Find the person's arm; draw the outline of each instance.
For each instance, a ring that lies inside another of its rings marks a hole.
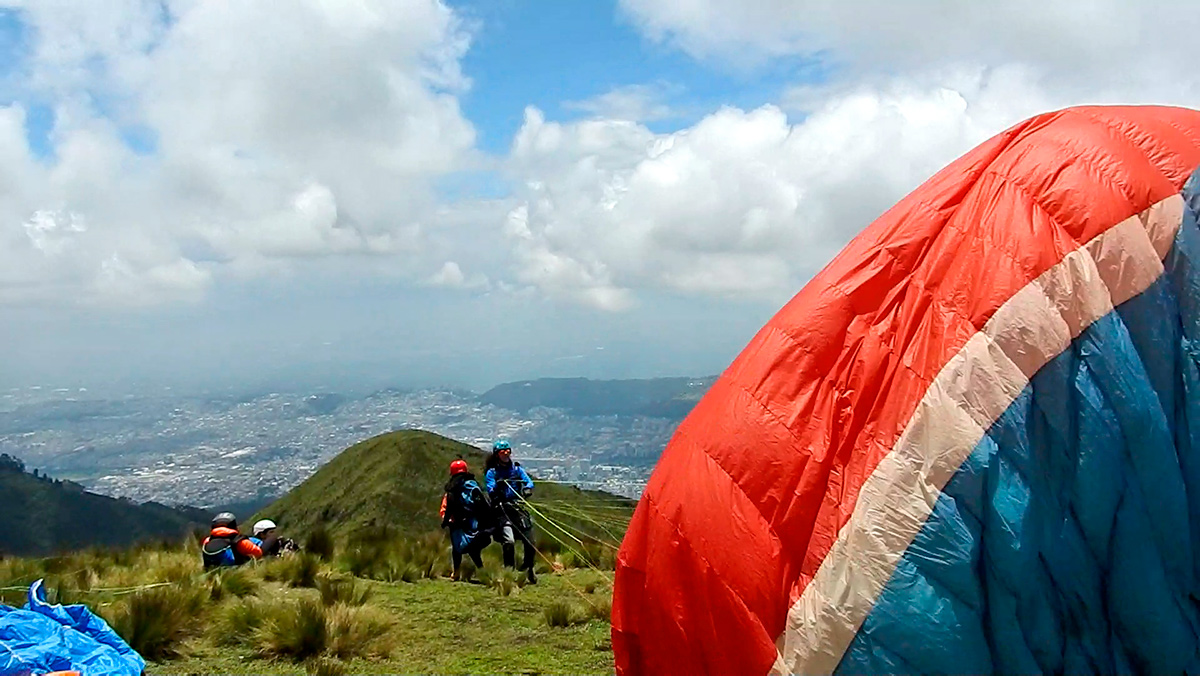
[[[495,468],[491,469],[488,469],[485,475],[485,483],[486,491],[490,494],[494,494],[495,490],[496,482]]]
[[[236,544],[238,551],[244,555],[256,559],[262,558],[262,551],[260,547],[255,544],[248,538],[241,538]]]
[[[528,491],[532,491],[534,487],[533,481],[526,471],[521,467],[516,467],[517,470],[522,481],[524,488]]]

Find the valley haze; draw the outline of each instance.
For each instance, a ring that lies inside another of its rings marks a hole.
[[[140,395],[97,395],[83,388],[15,388],[0,396],[0,450],[49,475],[78,482],[92,492],[146,502],[203,507],[264,502],[294,488],[346,447],[382,433],[404,429],[428,430],[487,450],[496,437],[506,437],[514,444],[516,459],[538,477],[638,498],[656,461],[681,420],[715,379],[708,376],[600,381],[581,378],[536,379],[503,384],[480,394],[468,390],[447,388],[388,388],[365,394],[333,392],[267,392],[237,395],[174,395],[167,391]]]

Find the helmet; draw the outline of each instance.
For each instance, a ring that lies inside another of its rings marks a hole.
[[[255,523],[253,527],[253,534],[256,536],[266,531],[274,529],[277,527],[275,523],[268,519],[264,519]]]
[[[218,514],[212,519],[212,528],[223,527],[231,528],[236,530],[238,526],[236,518],[234,514],[230,512],[223,512]]]
[[[468,471],[468,465],[463,459],[456,459],[450,463],[449,470],[451,475],[455,475],[460,473],[464,473]]]
[[[510,444],[507,440],[503,439],[499,439],[494,443],[493,448],[493,452],[498,452],[502,450],[511,450]]]

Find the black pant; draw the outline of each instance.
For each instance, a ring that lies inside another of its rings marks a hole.
[[[523,544],[523,557],[521,569],[528,569],[532,570],[535,562],[536,550],[533,543],[533,535],[532,522],[528,515],[514,506],[506,504],[501,507],[502,518],[496,530],[496,538],[502,545],[505,566],[515,568],[515,539],[519,538]]]

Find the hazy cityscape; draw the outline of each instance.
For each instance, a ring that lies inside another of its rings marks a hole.
[[[92,491],[116,497],[204,507],[265,499],[282,494],[304,480],[345,447],[378,434],[411,427],[431,431],[485,449],[499,436],[512,441],[517,459],[540,479],[561,481],[631,497],[639,496],[654,463],[680,421],[674,418],[624,415],[576,416],[556,408],[537,408],[521,413],[481,401],[476,393],[447,390],[384,390],[361,398],[332,394],[269,393],[239,397],[182,397],[169,394],[100,398],[82,390],[29,388],[10,391],[0,397],[0,451],[23,459],[27,465],[56,477],[75,481]]]

